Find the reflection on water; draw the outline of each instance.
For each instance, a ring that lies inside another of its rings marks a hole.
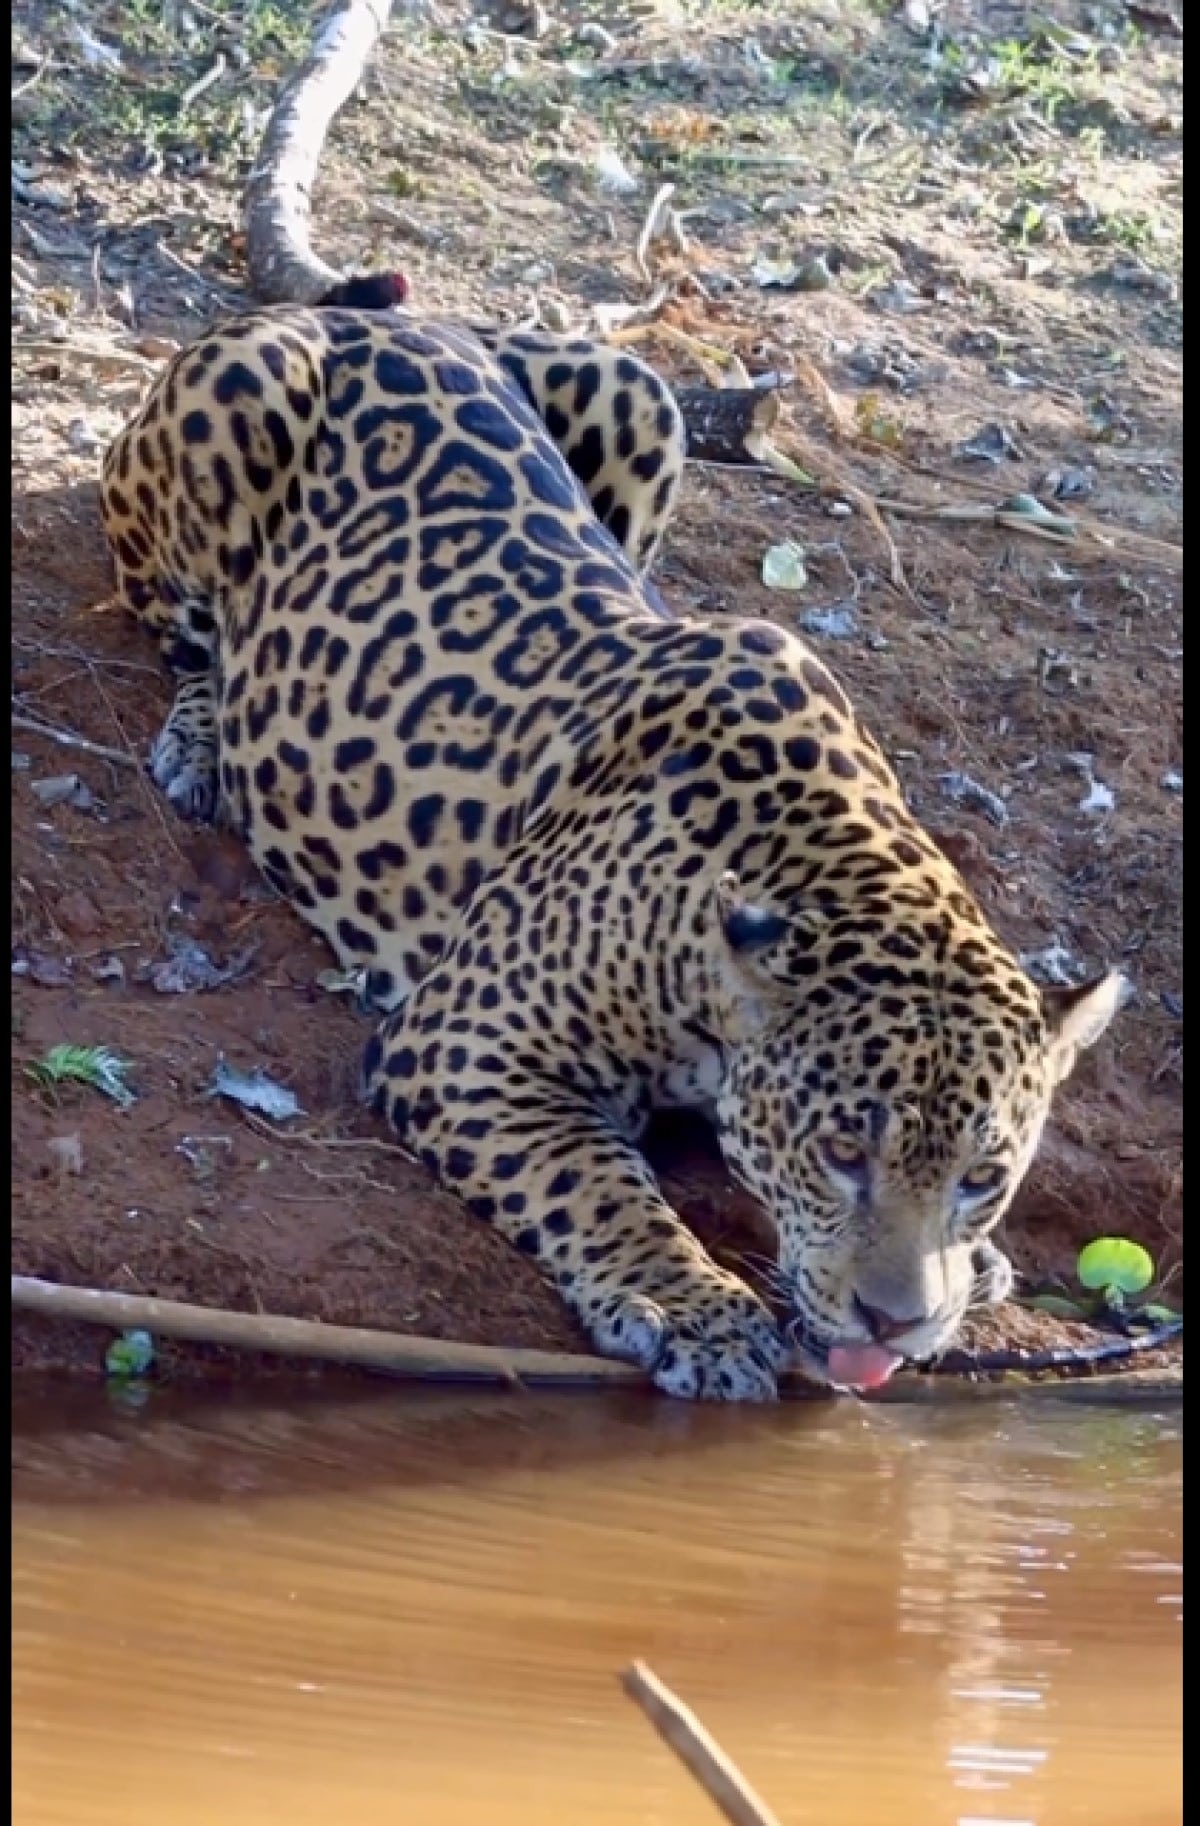
[[[616,1672],[640,1655],[695,1707],[789,1826],[1177,1826],[1180,1803],[1180,1421],[1172,1416],[1061,1407],[919,1410],[845,1403],[729,1413],[646,1399],[390,1393],[269,1408],[212,1397],[123,1415],[97,1407],[21,1410],[14,1445],[14,1794],[16,1826],[714,1826],[713,1810],[618,1689]]]

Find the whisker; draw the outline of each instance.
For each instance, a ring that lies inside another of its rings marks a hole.
[[[784,1298],[790,1298],[792,1291],[790,1279],[779,1267],[762,1256],[747,1254],[742,1258],[750,1277],[759,1285]]]

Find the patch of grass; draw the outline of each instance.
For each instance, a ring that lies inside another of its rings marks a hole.
[[[279,81],[307,51],[312,29],[311,7],[296,0],[214,0],[182,27],[161,0],[129,0],[119,8],[97,7],[87,12],[87,29],[122,56],[120,68],[87,64],[73,57],[68,76],[49,75],[31,98],[19,124],[36,153],[48,145],[108,162],[122,162],[140,154],[139,169],[206,167],[231,174],[255,154],[262,125],[259,106],[272,100]],[[183,112],[180,102],[188,88],[211,69],[218,55],[225,59],[226,71]],[[71,14],[52,6],[41,26],[58,31],[71,43]]]
[[[214,51],[218,39],[227,46],[235,43],[248,61],[255,64],[275,59],[294,61],[305,55],[312,33],[312,7],[303,0],[207,0],[202,22],[193,21],[185,32],[180,32],[161,0],[123,0],[119,17],[120,35],[130,49],[149,53],[204,48]]]
[[[1120,209],[1100,212],[1092,227],[1092,238],[1142,255],[1160,246],[1164,238],[1160,224],[1147,212]]]
[[[124,1056],[105,1046],[84,1046],[61,1043],[51,1047],[41,1058],[25,1066],[25,1073],[39,1088],[52,1092],[66,1084],[81,1084],[97,1090],[124,1108],[132,1106],[136,1097],[125,1079],[131,1064]]]
[[[1090,59],[1084,64],[1047,45],[1045,39],[1036,38],[1029,40],[1008,39],[994,45],[992,52],[1001,86],[1014,96],[1023,97],[1051,125],[1062,107],[1076,97],[1084,67],[1090,67]]]

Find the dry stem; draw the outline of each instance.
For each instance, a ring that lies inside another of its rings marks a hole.
[[[780,1826],[778,1818],[757,1795],[740,1771],[690,1709],[641,1661],[636,1662],[619,1677],[626,1694],[638,1705],[664,1741],[694,1777],[731,1826]]]

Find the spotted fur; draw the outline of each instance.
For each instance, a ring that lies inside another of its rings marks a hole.
[[[366,1056],[373,1104],[446,1184],[541,1267],[601,1350],[636,1360],[673,1394],[767,1399],[790,1343],[819,1377],[832,1347],[880,1341],[914,1359],[943,1349],[972,1299],[1003,1297],[1012,1272],[989,1238],[1034,1153],[1055,1085],[1112,1017],[1120,987],[1113,975],[1076,992],[1042,991],[1025,976],[906,804],[888,765],[829,670],[797,637],[763,621],[672,619],[645,581],[683,469],[682,423],[664,384],[631,356],[578,340],[447,326],[392,313],[283,308],[228,323],[176,358],[105,460],[102,501],[122,597],[158,635],[180,691],[151,758],[154,775],[182,813],[225,816],[242,832],[266,876],[367,980],[383,1017]],[[636,1144],[652,1106],[708,1108],[730,1165],[776,1224],[784,1330],[752,1290],[713,1261],[668,1205]]]

